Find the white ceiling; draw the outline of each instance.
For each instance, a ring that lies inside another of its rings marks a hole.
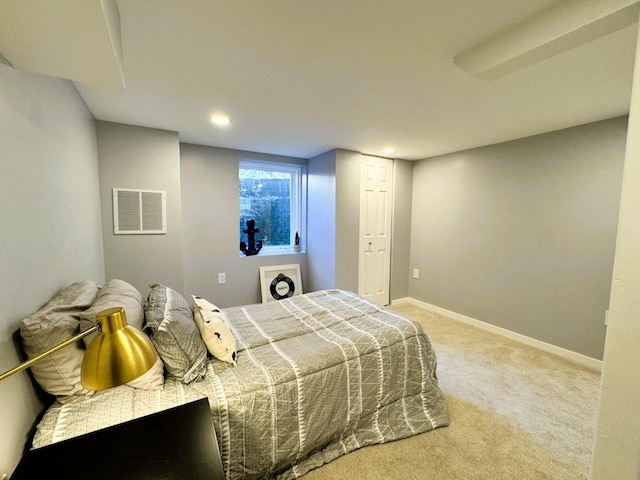
[[[394,157],[413,160],[513,139],[628,114],[637,25],[622,29],[496,80],[481,80],[455,66],[453,57],[489,36],[559,2],[549,0],[115,0],[120,14],[123,72],[126,88],[76,82],[79,91],[96,119],[179,131],[180,141],[307,158],[337,147],[381,156],[385,146],[395,146]],[[213,127],[208,117],[218,111],[231,116],[232,124],[223,129]]]

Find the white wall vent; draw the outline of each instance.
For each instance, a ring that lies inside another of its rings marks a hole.
[[[113,188],[114,235],[130,234],[166,234],[166,191],[140,190]]]

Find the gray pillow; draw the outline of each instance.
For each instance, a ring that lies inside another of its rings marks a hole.
[[[80,323],[81,331],[84,331],[96,325],[96,314],[106,309],[113,307],[123,307],[126,315],[127,323],[139,330],[142,330],[144,318],[143,307],[143,300],[141,295],[137,289],[125,281],[117,279],[113,279],[108,282],[100,289],[96,298],[90,308],[80,314]],[[97,334],[97,332],[83,338],[84,343],[87,348]]]
[[[32,357],[49,349],[79,333],[80,325],[80,313],[91,306],[98,293],[99,286],[91,280],[71,284],[57,294],[43,307],[22,321],[20,330],[23,348],[28,357]],[[89,393],[81,384],[81,367],[85,351],[82,342],[79,341],[54,353],[32,366],[31,370],[36,380],[44,390],[53,395],[62,403],[74,400]]]
[[[163,361],[168,374],[186,383],[201,379],[205,376],[207,365],[207,350],[194,319],[190,306],[178,292],[163,285],[156,284],[150,285],[151,289],[144,306],[145,320],[144,330],[150,337],[159,354]]]
[[[91,307],[80,314],[80,328],[82,332],[97,324],[96,315],[106,309],[114,307],[124,307],[127,323],[138,330],[143,331],[144,316],[142,295],[134,286],[120,279],[112,279],[101,288]],[[156,362],[151,369],[141,376],[128,383],[130,387],[146,390],[161,389],[164,384],[164,366],[159,356]],[[98,333],[96,332],[83,338],[84,343],[87,348]]]

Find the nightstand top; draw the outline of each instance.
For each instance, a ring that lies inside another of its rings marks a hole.
[[[183,480],[225,480],[217,441],[211,417],[208,400],[204,398],[199,400],[60,442],[28,452],[22,459],[11,478],[13,480],[40,478],[57,479],[98,479],[140,480],[144,479]]]

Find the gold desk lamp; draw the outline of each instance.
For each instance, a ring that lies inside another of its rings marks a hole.
[[[98,332],[97,336],[92,341],[87,349],[82,363],[81,380],[84,387],[89,390],[103,390],[127,383],[147,372],[157,360],[157,354],[149,338],[134,328],[128,325],[123,307],[115,307],[99,312],[96,316],[98,324],[88,329],[11,369],[0,375],[0,381],[31,366],[39,361],[90,334]]]

